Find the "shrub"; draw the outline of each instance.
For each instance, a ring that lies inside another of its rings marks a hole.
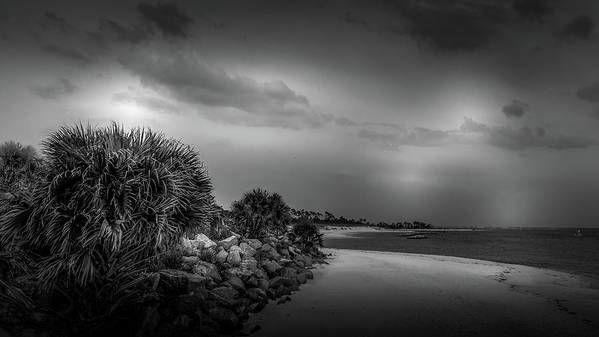
[[[42,145],[42,151],[46,161],[44,176],[35,183],[31,191],[2,202],[8,205],[0,216],[0,243],[4,251],[19,251],[35,257],[36,262],[32,278],[37,280],[37,286],[62,303],[68,303],[69,313],[61,313],[62,317],[85,323],[83,330],[114,314],[128,301],[139,297],[137,285],[142,281],[144,272],[156,262],[156,257],[172,248],[184,233],[208,227],[213,211],[212,185],[198,154],[189,147],[147,129],[135,129],[127,131],[113,123],[107,127],[95,128],[88,126],[63,127],[50,135]],[[77,326],[70,321],[66,326]]]
[[[251,238],[263,238],[269,234],[281,234],[287,232],[287,227],[291,218],[290,213],[290,209],[281,196],[277,193],[271,194],[263,189],[255,189],[244,194],[241,200],[233,202],[231,209],[231,215],[233,219],[233,230],[246,237]]]
[[[322,234],[320,234],[318,226],[311,221],[308,217],[301,217],[293,226],[292,230],[289,235],[290,239],[299,246],[303,251],[307,252],[311,251],[315,248],[322,246]]]
[[[31,146],[24,146],[17,142],[9,141],[0,145],[0,192],[16,193],[20,191],[27,190],[35,181],[41,170],[42,162],[38,156],[36,150]]]

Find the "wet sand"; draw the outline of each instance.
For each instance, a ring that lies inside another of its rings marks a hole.
[[[318,267],[315,271],[315,279],[302,287],[300,291],[291,296],[292,301],[278,305],[272,302],[261,312],[252,316],[246,325],[248,331],[257,325],[261,328],[251,335],[259,337],[280,336],[537,336],[599,336],[599,290],[592,280],[566,273],[538,268],[461,258],[427,255],[381,252],[327,249],[334,256],[328,265]]]

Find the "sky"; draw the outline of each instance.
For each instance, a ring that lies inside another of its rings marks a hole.
[[[102,125],[114,120],[128,127],[150,127],[197,148],[213,181],[215,200],[226,208],[246,191],[258,187],[281,193],[290,206],[376,221],[424,221],[439,226],[542,226],[599,227],[599,31],[599,2],[591,0],[547,1],[532,0],[326,1],[81,1],[0,1],[0,141],[13,140],[36,146],[55,128],[79,122]]]

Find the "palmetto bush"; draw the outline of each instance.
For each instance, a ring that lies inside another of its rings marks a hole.
[[[0,145],[0,193],[13,193],[29,189],[41,172],[42,168],[42,162],[33,146],[24,146],[17,142],[9,141]]]
[[[46,162],[46,173],[30,193],[23,194],[10,200],[10,209],[0,216],[0,242],[6,251],[16,245],[25,246],[38,256],[37,276],[43,289],[63,288],[74,289],[101,287],[126,271],[118,268],[142,269],[152,257],[165,251],[186,232],[197,231],[209,223],[213,208],[212,185],[198,154],[189,147],[150,130],[138,128],[128,131],[113,123],[111,126],[95,128],[88,126],[63,127],[49,136],[42,144],[42,153]],[[130,282],[125,278],[122,283]]]
[[[319,228],[310,218],[306,217],[301,217],[293,226],[291,231],[289,234],[290,239],[295,243],[300,246],[303,251],[308,252],[322,245],[322,235],[319,230]]]
[[[231,209],[231,215],[233,219],[233,229],[243,236],[251,238],[263,238],[269,234],[281,234],[286,232],[291,219],[289,207],[278,193],[270,193],[261,189],[255,189],[244,194],[241,200],[233,202]]]

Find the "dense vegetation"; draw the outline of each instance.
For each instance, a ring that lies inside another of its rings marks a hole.
[[[112,315],[130,299],[138,298],[134,288],[143,280],[142,273],[152,266],[156,257],[176,244],[184,233],[198,231],[208,226],[213,209],[212,185],[198,154],[190,148],[147,129],[134,129],[129,132],[114,124],[104,128],[94,128],[87,126],[64,127],[50,135],[42,144],[45,170],[26,190],[13,188],[13,196],[3,202],[0,218],[0,242],[4,259],[9,268],[9,279],[26,279],[36,290],[31,294],[42,294],[52,306],[48,311],[56,312],[66,327],[80,330],[93,328]],[[22,305],[30,301],[6,281],[3,295]]]
[[[302,217],[294,224],[290,233],[290,239],[298,245],[304,251],[308,252],[322,245],[322,234],[320,234],[319,227],[315,224],[310,219],[306,217]]]
[[[187,335],[191,332],[204,336],[236,328],[250,310],[260,310],[268,299],[286,295],[313,276],[308,268],[325,257],[318,249],[322,242],[318,228],[308,217],[295,221],[281,195],[258,189],[247,192],[226,211],[214,203],[211,182],[198,153],[189,147],[148,129],[126,130],[116,124],[105,127],[77,126],[61,128],[44,140],[39,154],[31,147],[9,142],[0,147],[0,325],[19,335],[27,328],[37,332],[47,331],[53,336],[155,335],[153,331],[160,324],[161,336]],[[253,293],[242,291],[223,303],[222,296],[239,290],[240,282],[253,289]]]
[[[241,200],[233,202],[231,209],[231,214],[234,224],[233,229],[243,236],[251,238],[263,238],[270,234],[282,234],[287,232],[291,220],[290,209],[281,196],[277,193],[273,193],[260,189],[255,189],[244,194]]]

